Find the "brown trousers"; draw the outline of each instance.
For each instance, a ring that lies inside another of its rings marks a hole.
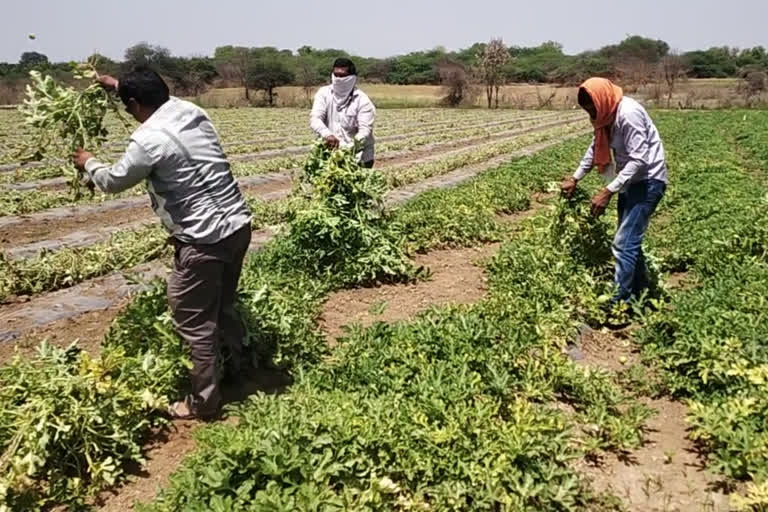
[[[168,299],[177,331],[190,348],[193,367],[190,373],[191,393],[185,398],[192,412],[200,417],[216,414],[221,406],[220,379],[217,367],[217,359],[222,348],[226,348],[230,354],[229,369],[233,372],[239,372],[241,362],[244,333],[240,317],[235,308],[236,292],[244,258],[251,240],[251,226],[247,225],[218,243],[209,245],[185,243],[175,240],[174,268],[168,283]]]

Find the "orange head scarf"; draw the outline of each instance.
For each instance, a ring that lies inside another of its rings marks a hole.
[[[610,80],[602,78],[590,78],[580,86],[589,94],[597,110],[597,117],[592,122],[594,129],[595,142],[594,155],[594,164],[598,166],[599,172],[603,172],[605,167],[612,162],[610,147],[611,129],[615,121],[619,103],[623,97],[623,90],[614,84]]]

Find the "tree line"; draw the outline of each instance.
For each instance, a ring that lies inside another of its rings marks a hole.
[[[653,80],[674,81],[681,77],[698,78],[744,78],[768,70],[768,53],[762,45],[747,49],[719,47],[682,53],[673,52],[665,41],[631,35],[619,43],[573,55],[566,54],[561,44],[549,41],[534,47],[507,46],[498,39],[456,51],[448,51],[442,47],[386,58],[357,57],[342,49],[318,49],[305,45],[296,51],[265,47],[221,46],[216,48],[212,56],[186,57],[174,56],[168,49],[142,42],[127,49],[121,63],[100,56],[99,68],[102,73],[117,74],[136,65],[149,65],[164,76],[178,95],[197,96],[214,85],[242,87],[244,98],[250,99],[253,91],[262,91],[268,104],[274,104],[277,87],[288,85],[301,86],[309,96],[316,86],[327,82],[333,60],[342,55],[355,60],[361,80],[365,82],[408,85],[447,84],[446,103],[458,104],[468,83],[483,84],[489,107],[498,99],[498,89],[503,83],[520,82],[574,85],[591,76],[603,76],[635,83],[646,83]],[[0,63],[0,80],[5,86],[22,84],[31,69],[46,71],[61,80],[70,77],[68,63],[52,63],[41,53],[25,52],[17,63]]]

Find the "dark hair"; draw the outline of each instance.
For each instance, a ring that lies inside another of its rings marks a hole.
[[[139,66],[119,78],[118,93],[124,104],[128,104],[129,99],[133,98],[141,105],[153,108],[158,108],[169,100],[169,88],[160,75],[151,69],[143,66]]]
[[[580,87],[578,93],[578,101],[579,105],[583,108],[586,106],[593,105],[594,103],[591,97],[587,91],[584,87]]]
[[[350,59],[346,58],[338,58],[334,61],[333,68],[346,68],[350,75],[356,75],[357,73],[355,65]]]

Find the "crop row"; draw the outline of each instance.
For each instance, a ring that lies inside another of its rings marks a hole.
[[[628,449],[641,442],[641,426],[648,413],[615,384],[610,374],[585,370],[569,362],[545,332],[564,340],[572,307],[567,303],[594,273],[605,276],[605,260],[592,267],[568,256],[573,252],[548,231],[558,220],[549,214],[516,235],[491,266],[492,298],[474,308],[443,311],[401,326],[357,331],[324,363],[325,343],[312,325],[321,300],[330,290],[347,285],[350,274],[319,275],[279,263],[291,257],[280,240],[250,258],[243,275],[243,308],[248,317],[251,347],[294,369],[296,384],[280,398],[258,397],[242,407],[240,427],[214,426],[203,431],[200,450],[176,477],[157,510],[240,510],[247,504],[275,511],[330,506],[385,509],[395,506],[484,509],[494,505],[520,509],[583,508],[594,500],[569,461],[603,449]],[[172,394],[183,368],[178,343],[169,332],[161,287],[138,298],[113,326],[101,358],[46,347],[37,360],[17,360],[0,372],[3,411],[23,397],[23,415],[3,416],[2,444],[15,443],[5,497],[12,509],[34,509],[51,501],[73,503],[122,476],[124,462],[140,458],[140,440],[154,422],[152,409]],[[516,162],[458,190],[434,192],[398,211],[390,226],[407,235],[406,248],[469,244],[504,236],[496,213],[522,210],[530,204],[528,196],[565,172],[584,146],[582,141]],[[72,423],[90,428],[94,432],[76,431],[90,442],[74,445],[75,436],[59,434],[40,444],[41,436]],[[564,261],[561,272],[570,276],[573,289],[548,290],[553,261]],[[57,399],[64,385],[77,387],[78,403]],[[52,423],[41,431],[18,428],[30,421]],[[557,404],[565,398],[576,412],[567,415]],[[542,280],[518,286],[520,276],[538,276]],[[69,377],[70,365],[86,368]],[[100,426],[96,417],[109,418]]]
[[[166,253],[164,236],[160,227],[154,225],[113,235],[106,240],[86,247],[67,248],[54,251],[44,251],[36,257],[15,261],[8,259],[0,261],[0,302],[13,295],[30,294],[54,291],[111,272],[149,261]],[[505,143],[492,145],[473,151],[458,154],[444,160],[440,159],[422,164],[382,170],[389,188],[395,188],[450,172],[461,167],[483,163],[497,156],[512,153],[521,148],[545,141],[554,140],[574,132],[564,127],[553,131],[531,134]],[[298,197],[275,201],[265,201],[252,196],[249,200],[254,216],[254,229],[281,223],[290,218],[306,204]]]
[[[16,215],[32,213],[54,207],[72,204],[85,204],[104,201],[107,197],[99,193],[93,196],[86,195],[75,201],[66,188],[56,188],[49,190],[17,190],[5,188],[0,191],[0,215]],[[481,131],[460,132],[450,137],[429,136],[383,144],[379,148],[382,153],[381,158],[386,159],[389,153],[416,151],[426,146],[437,151],[444,145],[481,143],[483,138],[492,134]],[[239,177],[248,176],[294,169],[300,166],[304,157],[303,153],[290,156],[279,156],[251,163],[247,162],[233,162],[233,173]],[[42,168],[26,173],[26,179],[58,176],[67,171],[60,169]],[[142,194],[143,188],[137,188],[120,194],[119,198]],[[508,134],[511,138],[525,128],[498,133],[493,137],[502,138]],[[552,120],[541,125],[542,130],[565,121]],[[531,127],[535,128],[539,125],[532,122]],[[22,171],[15,175],[20,176]]]
[[[663,116],[661,129],[677,135],[670,141],[671,158],[675,163],[672,187],[663,207],[664,222],[654,229],[652,240],[661,264],[665,270],[688,273],[689,288],[674,294],[670,304],[647,318],[645,327],[638,336],[644,346],[647,360],[662,370],[663,383],[668,392],[689,402],[691,436],[705,452],[712,468],[731,478],[755,482],[747,490],[746,496],[734,498],[734,504],[741,510],[764,510],[768,503],[768,422],[768,358],[766,348],[768,337],[768,195],[768,160],[765,148],[768,143],[768,117],[763,113],[719,113],[687,116]]]
[[[310,140],[311,134],[308,124],[308,110],[281,109],[277,113],[260,109],[246,109],[231,111],[214,109],[209,112],[228,151],[238,153],[240,146],[258,147],[263,150],[281,146],[277,143],[264,144],[263,140],[283,139],[285,144],[292,140]],[[379,113],[377,123],[377,133],[381,136],[393,135],[411,131],[460,128],[462,126],[512,121],[517,118],[530,117],[531,113],[508,111],[489,113],[485,111],[444,111],[437,109],[426,109],[415,115],[410,110],[384,110]],[[18,113],[12,111],[0,112],[3,129],[0,129],[0,147],[0,164],[8,164],[18,160],[17,155],[22,148],[25,140],[31,133]],[[107,147],[117,149],[124,144],[128,134],[122,123],[110,115],[107,125],[111,135]]]

